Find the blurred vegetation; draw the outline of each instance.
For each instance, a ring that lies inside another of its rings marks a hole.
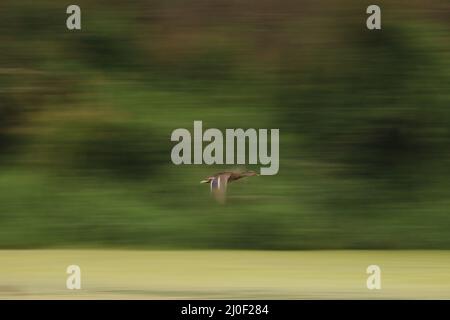
[[[0,5],[0,248],[67,247],[237,248],[260,249],[370,248],[450,248],[450,7],[440,0],[409,4],[399,1],[382,1],[382,31],[368,31],[365,26],[367,4],[356,1],[263,1],[191,0],[77,1],[82,10],[82,31],[67,31],[65,5],[49,0],[34,2],[3,0]],[[170,160],[170,133],[180,126],[192,130],[193,120],[202,120],[206,128],[280,128],[280,173],[275,176],[262,176],[231,185],[227,206],[215,205],[201,179],[227,166],[174,166]]]

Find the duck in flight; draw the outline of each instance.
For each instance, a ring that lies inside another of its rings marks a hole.
[[[201,183],[209,183],[211,191],[214,197],[219,203],[224,204],[226,199],[226,192],[228,183],[247,177],[254,176],[258,176],[257,172],[251,171],[239,172],[235,172],[229,171],[231,172],[221,172],[214,175],[206,177]]]

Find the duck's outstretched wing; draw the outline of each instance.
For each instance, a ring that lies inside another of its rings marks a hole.
[[[211,192],[216,200],[217,201],[222,204],[224,204],[226,200],[226,195],[228,180],[232,174],[228,173],[222,173],[224,174],[220,174],[212,179],[210,183]]]

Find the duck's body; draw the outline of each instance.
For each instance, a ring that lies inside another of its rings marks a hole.
[[[201,181],[201,183],[210,183],[211,192],[219,203],[225,203],[227,186],[227,184],[245,177],[254,176],[258,174],[253,171],[240,172],[224,171],[226,172],[221,172],[214,175],[208,177]]]

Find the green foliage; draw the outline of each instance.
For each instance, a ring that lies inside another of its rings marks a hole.
[[[223,11],[199,1],[200,10],[189,10],[181,3],[134,1],[132,5],[97,1],[81,2],[83,31],[67,32],[64,23],[65,9],[49,1],[31,5],[7,0],[0,16],[0,34],[0,246],[5,248],[80,246],[184,248],[318,249],[324,248],[450,248],[449,217],[450,68],[449,27],[445,22],[414,14],[414,10],[383,16],[383,31],[368,32],[362,23],[363,13],[346,25],[338,18],[313,9],[299,19],[292,6],[304,9],[301,3],[280,5],[277,12],[264,13],[266,9],[258,3],[248,8],[236,4]],[[209,196],[208,188],[198,183],[202,178],[228,166],[174,166],[170,161],[170,131],[182,127],[191,129],[194,120],[203,120],[206,126],[218,128],[280,128],[280,174],[257,177],[231,185],[227,206],[218,206]],[[353,8],[357,2],[350,2],[338,10]]]

